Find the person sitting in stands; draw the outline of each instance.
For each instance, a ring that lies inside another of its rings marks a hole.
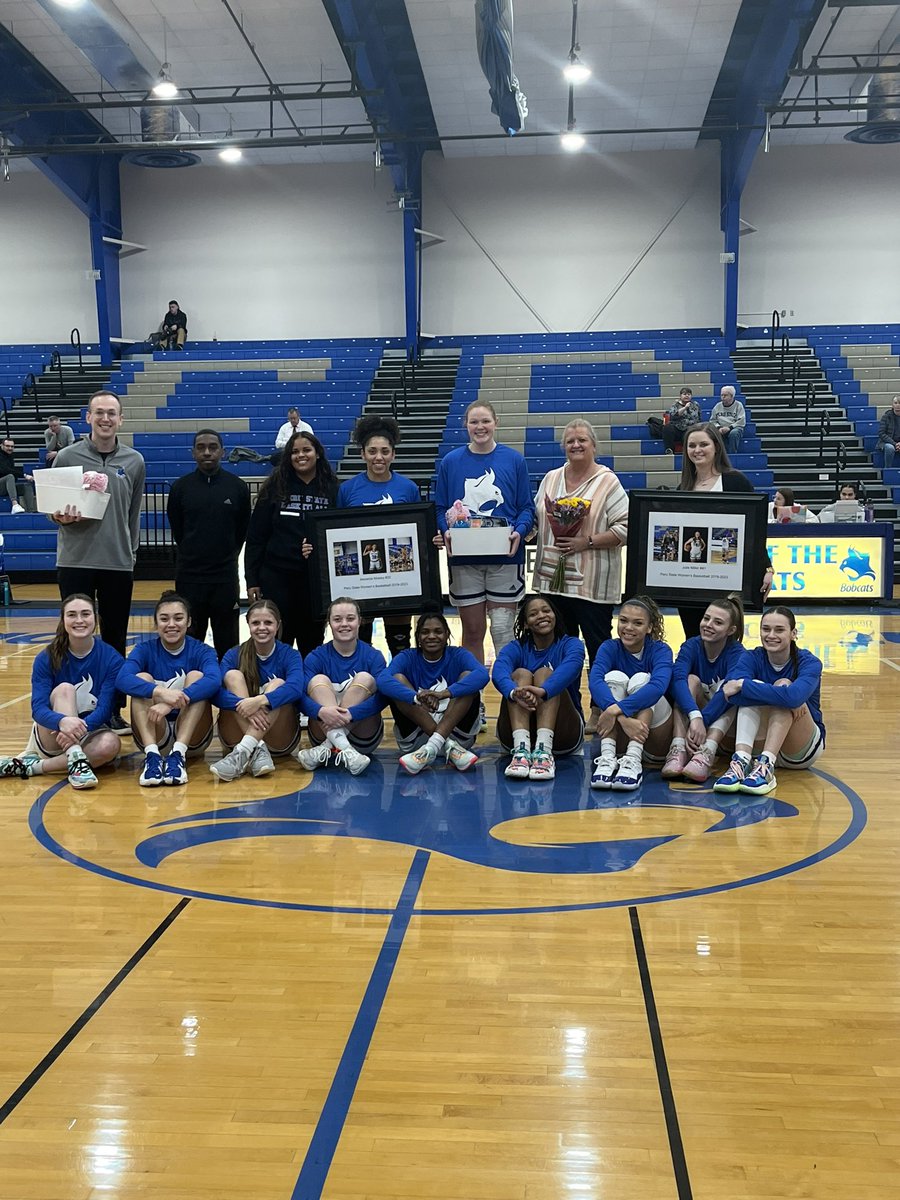
[[[249,461],[258,463],[267,462],[277,465],[280,461],[283,451],[291,437],[296,433],[313,433],[312,427],[300,418],[299,410],[292,406],[287,411],[287,419],[280,427],[276,435],[274,452],[267,454],[263,454],[249,447],[241,445],[233,448],[228,456],[229,462]]]
[[[177,301],[171,300],[168,306],[168,311],[164,316],[160,327],[161,341],[161,348],[169,350],[183,350],[186,341],[187,327],[187,318],[185,313],[181,310]]]
[[[792,509],[795,505],[799,505],[791,488],[783,487],[776,491],[768,508],[768,524],[790,522],[790,513],[783,511]],[[805,519],[807,523],[818,523],[819,519],[811,510],[807,508]]]
[[[658,417],[649,417],[647,424],[651,437],[662,440],[666,451],[674,454],[676,444],[682,442],[686,430],[700,421],[700,412],[698,403],[694,401],[691,387],[682,387],[679,393],[678,399],[666,411],[667,421]]]
[[[886,470],[893,466],[896,452],[900,450],[900,395],[895,395],[892,400],[891,407],[882,416],[880,421],[876,449],[882,450],[884,457],[884,466]]]
[[[16,465],[14,456],[15,446],[13,440],[7,436],[0,444],[0,490],[5,489],[11,503],[11,513],[36,512],[36,507],[33,477],[24,473],[22,468]],[[19,492],[24,502],[24,507],[19,501]]]
[[[47,467],[51,466],[58,452],[67,446],[74,444],[75,436],[71,427],[67,424],[62,423],[59,415],[51,415],[48,419],[48,426],[44,432],[45,448],[45,463]]]
[[[718,430],[730,455],[739,453],[746,425],[746,412],[743,404],[736,399],[736,392],[733,386],[728,385],[721,387],[720,400],[714,407],[709,420]]]
[[[820,510],[818,520],[822,523],[835,522],[835,501],[846,501],[855,502],[857,506],[856,516],[842,517],[842,521],[864,521],[866,517],[865,508],[859,496],[859,485],[851,482],[844,482],[840,487],[836,500],[824,508]]]

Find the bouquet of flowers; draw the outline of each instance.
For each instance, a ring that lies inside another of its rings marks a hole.
[[[570,538],[577,535],[591,506],[591,501],[578,497],[565,497],[555,500],[545,496],[544,502],[546,515],[555,539],[562,537]],[[561,551],[550,584],[551,591],[562,592],[564,588],[566,563],[564,555]]]
[[[108,477],[105,473],[87,470],[83,471],[82,482],[82,489],[88,491],[94,491],[100,493],[106,493],[108,486]]]

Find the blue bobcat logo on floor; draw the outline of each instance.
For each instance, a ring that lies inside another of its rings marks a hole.
[[[847,556],[840,565],[840,570],[849,576],[852,582],[856,582],[862,578],[870,577],[875,580],[876,575],[870,564],[870,556],[868,552],[863,553],[850,546]]]
[[[653,849],[687,835],[681,832],[605,840],[514,844],[493,835],[501,825],[508,834],[517,822],[536,816],[602,809],[627,811],[639,825],[643,810],[672,810],[673,819],[686,809],[703,809],[718,818],[701,836],[798,815],[796,808],[771,796],[734,802],[703,789],[674,790],[657,775],[646,778],[639,793],[591,792],[587,785],[587,759],[560,760],[553,784],[506,780],[494,759],[483,758],[477,772],[465,775],[439,771],[409,778],[399,776],[395,762],[374,761],[364,777],[350,777],[336,770],[319,771],[304,790],[163,821],[134,850],[140,863],[153,869],[177,852],[232,839],[293,836],[361,838],[434,851],[472,864],[508,871],[547,874],[604,874],[627,871]]]

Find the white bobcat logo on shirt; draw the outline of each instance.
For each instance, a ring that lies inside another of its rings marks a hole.
[[[76,683],[75,690],[76,711],[79,715],[92,712],[97,708],[98,698],[93,694],[93,677],[89,674]]]
[[[445,712],[451,700],[451,696],[449,695],[448,684],[445,678],[441,675],[427,690],[434,692],[440,692],[447,693],[446,698],[440,701],[437,709],[433,715],[436,717]]]
[[[472,515],[491,516],[498,507],[503,504],[504,500],[503,494],[495,482],[495,473],[493,469],[489,469],[480,477],[466,479],[462,502]]]
[[[353,681],[354,675],[349,673],[345,680],[338,682],[333,682],[333,688],[336,699],[340,700],[343,696],[346,690]]]
[[[157,681],[167,688],[172,688],[184,691],[186,687],[186,671],[182,669],[177,672],[173,677],[165,681]]]
[[[388,494],[384,494],[380,500],[370,502],[366,502],[362,505],[366,507],[384,505],[392,505],[394,502],[393,498]]]

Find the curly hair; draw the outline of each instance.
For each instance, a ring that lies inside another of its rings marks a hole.
[[[654,640],[661,641],[665,638],[664,618],[656,602],[650,597],[646,595],[637,595],[624,601],[620,606],[620,610],[630,606],[642,607],[647,613],[650,620],[649,637]]]
[[[516,612],[513,631],[514,637],[517,641],[527,641],[533,643],[533,637],[526,623],[528,607],[532,602],[540,600],[547,604],[555,616],[554,642],[559,640],[567,634],[566,624],[562,614],[550,596],[537,593],[526,594],[520,602]]]
[[[389,443],[392,449],[401,442],[401,432],[397,421],[392,418],[378,414],[371,414],[359,418],[354,428],[353,439],[357,446],[364,449],[368,441],[375,437],[384,437]]]

